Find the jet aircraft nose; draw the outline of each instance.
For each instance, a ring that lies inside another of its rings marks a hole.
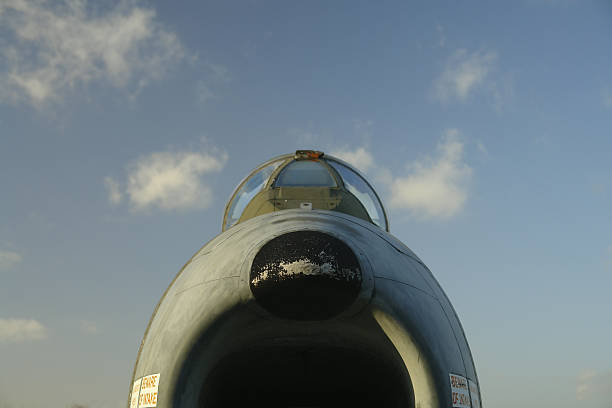
[[[253,260],[250,273],[250,288],[258,303],[269,312],[276,316],[288,319],[305,321],[324,320],[336,316],[352,304],[360,292],[362,281],[362,273],[359,261],[349,246],[339,239],[328,234],[316,231],[298,231],[286,233],[274,238],[263,245]]]

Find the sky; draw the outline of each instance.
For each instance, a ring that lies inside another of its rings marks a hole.
[[[0,408],[63,407],[118,408],[126,405],[133,365],[147,322],[159,298],[178,270],[200,247],[220,232],[224,206],[237,183],[262,161],[299,149],[318,149],[351,162],[369,177],[388,211],[391,233],[408,245],[435,274],[459,314],[474,356],[485,407],[612,408],[612,174],[612,4],[603,1],[523,0],[504,2],[220,1],[216,2],[0,0]]]

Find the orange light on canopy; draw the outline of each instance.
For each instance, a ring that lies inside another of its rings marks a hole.
[[[297,150],[294,156],[296,160],[312,160],[316,161],[320,159],[324,154],[324,153],[320,151],[308,150]]]

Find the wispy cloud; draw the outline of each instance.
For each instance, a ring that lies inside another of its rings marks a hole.
[[[472,170],[463,160],[463,145],[458,136],[459,132],[455,129],[448,129],[443,140],[437,145],[437,158],[428,157],[408,165],[409,174],[401,177],[390,177],[389,185],[391,193],[390,205],[397,209],[410,211],[413,215],[423,218],[449,218],[460,212],[464,206],[468,195],[467,186],[472,174]]]
[[[438,43],[439,47],[444,47],[446,43],[446,39],[444,27],[442,25],[438,24],[436,25],[436,29],[438,36]]]
[[[162,27],[156,20],[155,11],[147,6],[138,6],[136,2],[122,1],[110,9],[101,12],[102,8],[81,0],[38,1],[32,0],[8,0],[0,3],[0,23],[10,34],[1,43],[1,54],[5,62],[0,70],[0,101],[11,102],[24,102],[39,106],[50,101],[62,99],[67,90],[96,81],[103,81],[117,88],[128,88],[137,90],[162,77],[170,66],[184,57],[185,51],[175,34]]]
[[[14,266],[22,261],[22,257],[19,253],[12,251],[4,250],[0,250],[0,270],[4,269],[8,269]]]
[[[213,62],[208,62],[204,64],[204,65],[210,79],[211,80],[220,83],[226,83],[231,81],[231,76],[227,67],[221,64],[211,63]]]
[[[499,97],[499,93],[493,80],[489,80],[490,74],[496,69],[497,59],[497,54],[491,51],[485,52],[478,51],[470,53],[464,49],[458,49],[448,60],[445,69],[434,82],[433,94],[434,98],[442,102],[448,102],[453,100],[464,101],[479,87],[486,86],[493,93],[495,97]]]
[[[231,78],[228,68],[223,65],[206,62],[203,66],[202,75],[203,73],[204,79],[197,81],[195,89],[197,102],[201,105],[204,105],[211,100],[216,99],[218,95],[218,91],[221,86],[230,82]]]
[[[345,147],[345,148],[336,150],[331,152],[330,155],[334,156],[352,165],[364,173],[368,171],[374,164],[374,160],[372,154],[364,147],[359,147],[352,149]]]
[[[477,141],[476,144],[477,148],[479,151],[481,153],[486,156],[488,156],[488,150],[482,141]]]
[[[195,89],[197,102],[201,105],[205,104],[211,100],[216,98],[216,94],[211,88],[207,81],[202,80],[197,81]]]
[[[576,394],[577,401],[589,401],[593,403],[600,402],[602,407],[606,406],[612,398],[612,371],[604,372],[598,372],[594,370],[586,370],[579,374],[577,381]]]
[[[359,170],[365,173],[374,170],[379,170],[369,147],[372,136],[372,130],[374,126],[374,121],[367,119],[353,119],[352,124],[352,129],[350,133],[353,139],[350,144],[346,144],[341,147],[336,146],[329,149],[329,154],[338,158],[350,164]],[[357,140],[361,140],[361,142],[354,142]]]
[[[364,140],[370,139],[372,131],[374,125],[374,121],[369,119],[355,119],[351,122],[353,122],[353,132],[354,136],[359,137]]]
[[[201,209],[207,208],[212,202],[213,192],[206,177],[221,170],[227,161],[228,157],[227,153],[210,146],[206,151],[168,151],[152,153],[141,157],[129,165],[125,185],[125,194],[132,210],[139,212],[145,212],[152,209],[165,210],[178,210]],[[109,190],[109,200],[113,202],[113,194],[117,193],[114,198],[124,195],[119,189],[119,183],[111,179],[111,183],[104,180]]]
[[[0,319],[0,342],[10,342],[19,343],[29,341],[43,340],[47,337],[46,329],[41,323],[36,320],[28,319],[10,319]]]
[[[316,149],[320,142],[322,138],[320,134],[314,131],[298,128],[292,128],[287,131],[287,136],[292,140],[296,141],[297,145],[302,149]]]
[[[87,320],[83,320],[80,324],[80,329],[82,333],[87,334],[96,334],[100,331],[99,330],[98,326],[93,322]]]
[[[122,200],[122,194],[120,188],[119,183],[110,177],[105,177],[104,182],[108,195],[108,199],[111,204],[119,204]]]

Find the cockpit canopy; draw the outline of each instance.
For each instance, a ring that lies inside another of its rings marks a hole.
[[[223,231],[240,222],[262,214],[287,209],[322,210],[338,211],[352,215],[370,222],[387,231],[389,230],[386,214],[379,197],[371,186],[358,172],[345,162],[317,151],[300,150],[293,154],[283,155],[270,160],[258,167],[238,185],[226,207],[223,223]]]

